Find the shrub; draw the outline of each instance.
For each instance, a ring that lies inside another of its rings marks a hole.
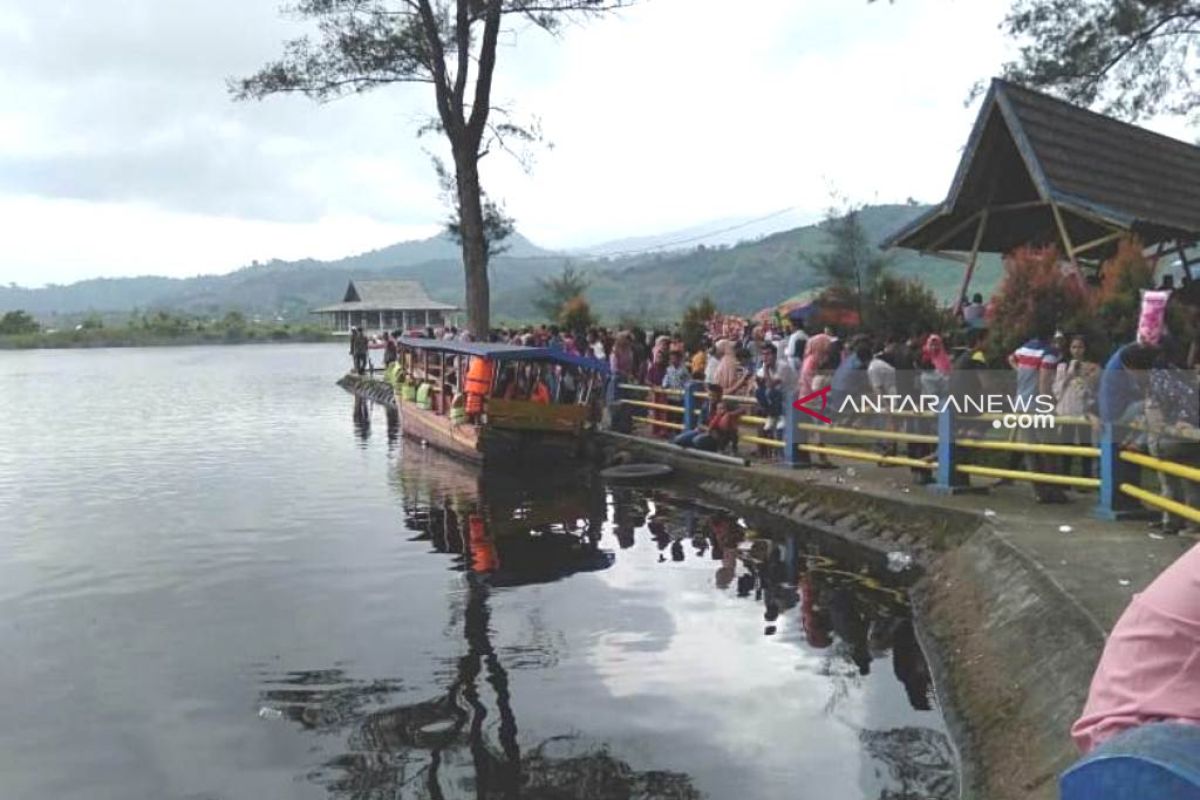
[[[1080,274],[1061,268],[1058,247],[1037,248],[1026,246],[1013,250],[1004,257],[1004,275],[992,303],[990,347],[997,356],[1010,353],[1035,334],[1053,332],[1057,327],[1085,331],[1093,308]]]

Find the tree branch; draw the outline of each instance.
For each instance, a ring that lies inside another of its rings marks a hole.
[[[427,45],[431,55],[431,65],[434,77],[436,101],[437,107],[448,135],[453,143],[459,139],[463,131],[461,109],[452,109],[450,101],[451,89],[447,81],[444,51],[439,25],[429,0],[417,0],[421,20]]]
[[[457,0],[457,9],[456,36],[458,47],[455,84],[453,91],[453,100],[457,112],[460,116],[464,115],[463,106],[470,60],[470,31],[471,23],[468,0]]]
[[[504,0],[486,0],[487,4],[484,15],[484,29],[480,47],[479,68],[476,80],[474,103],[467,126],[467,136],[471,147],[477,152],[481,140],[490,105],[490,100],[496,57],[496,49]]]

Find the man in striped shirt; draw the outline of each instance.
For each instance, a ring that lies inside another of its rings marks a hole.
[[[1017,372],[1016,412],[1034,413],[1036,409],[1036,397],[1040,395],[1051,395],[1056,369],[1061,356],[1051,345],[1047,344],[1044,336],[1037,335],[1025,343],[1010,355],[1009,363]],[[1062,503],[1067,501],[1064,491],[1052,484],[1033,482],[1035,498],[1039,503]],[[1027,471],[1044,473],[1052,471],[1050,459],[1040,453],[1026,453],[1025,463]],[[1018,442],[1033,444],[1040,443],[1044,438],[1033,427],[1019,428]]]

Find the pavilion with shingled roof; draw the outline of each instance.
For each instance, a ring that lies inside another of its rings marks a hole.
[[[1055,244],[1075,267],[1097,267],[1115,251],[1118,240],[1133,235],[1157,258],[1167,252],[1177,252],[1187,275],[1193,274],[1186,250],[1200,240],[1200,147],[1143,129],[996,78],[985,98],[945,201],[885,239],[881,246],[905,248],[962,261],[966,266],[959,298],[966,295],[979,252],[1006,253],[1024,244]]]
[[[373,280],[357,281],[351,280],[341,302],[313,310],[313,313],[321,315],[331,330],[344,331],[357,326],[364,331],[379,331],[444,325],[449,315],[459,310],[456,306],[431,299],[419,282],[408,280]]]

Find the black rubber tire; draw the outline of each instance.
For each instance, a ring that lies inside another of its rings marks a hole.
[[[659,463],[634,463],[614,466],[602,470],[600,474],[602,478],[613,481],[634,482],[666,477],[673,473],[673,469],[670,465]]]

